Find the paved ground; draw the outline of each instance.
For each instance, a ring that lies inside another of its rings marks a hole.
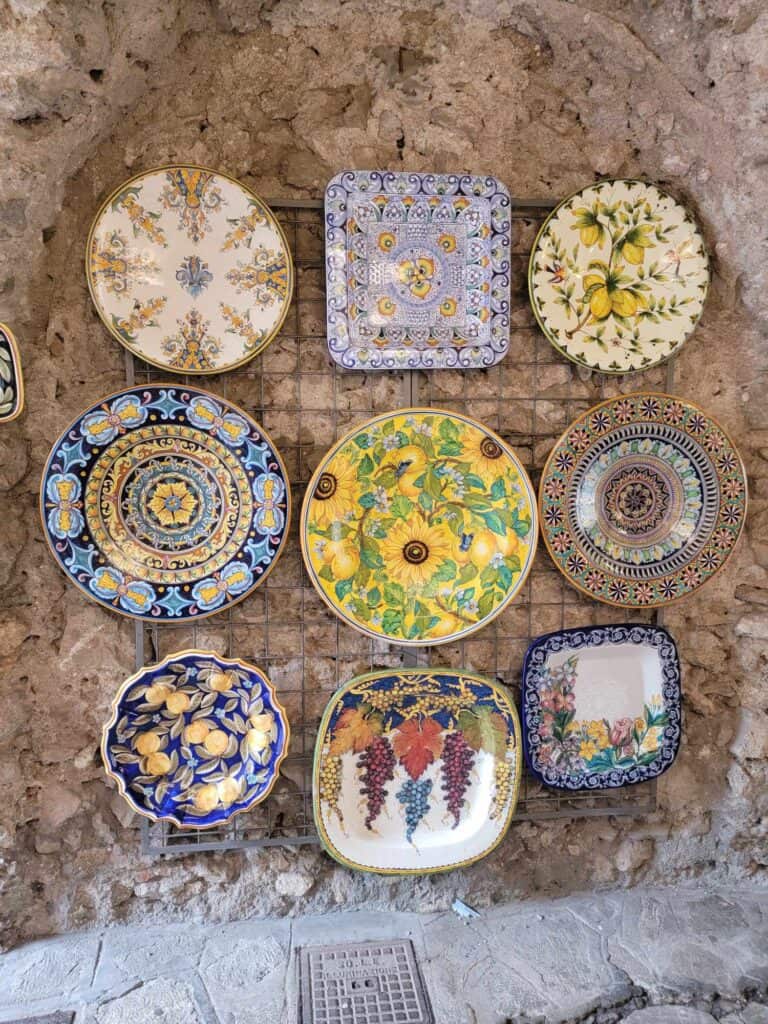
[[[587,1021],[609,1024],[622,1020],[637,1024],[768,1024],[768,894],[751,891],[637,890],[627,893],[504,905],[466,921],[452,912],[430,915],[350,913],[285,920],[254,920],[219,926],[195,924],[147,928],[114,928],[103,932],[72,935],[31,944],[0,956],[0,1023],[40,1017],[45,1024],[163,1024],[293,1024],[296,1018],[296,949],[305,945],[407,937],[414,941],[438,1024],[503,1024],[506,1020]]]

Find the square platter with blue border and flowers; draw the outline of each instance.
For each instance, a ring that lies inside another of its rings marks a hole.
[[[242,410],[220,397],[196,388],[154,384],[129,388],[105,398],[78,417],[54,445],[43,472],[40,501],[45,535],[52,553],[69,580],[92,599],[122,614],[154,622],[201,619],[242,600],[264,580],[284,548],[290,516],[290,490],[283,461],[266,432]]]
[[[546,785],[571,790],[607,789],[650,780],[668,769],[676,757],[681,737],[681,696],[679,659],[674,639],[662,627],[638,624],[562,630],[537,638],[528,649],[523,667],[522,728],[525,759],[533,775]]]
[[[483,368],[493,365],[505,355],[509,342],[510,197],[506,187],[493,177],[348,170],[337,174],[327,185],[325,203],[328,346],[334,360],[347,369]]]

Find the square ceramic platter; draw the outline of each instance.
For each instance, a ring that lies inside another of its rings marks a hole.
[[[495,364],[505,355],[509,342],[509,304],[510,198],[506,187],[493,177],[343,170],[328,183],[325,202],[328,348],[335,361],[347,369],[483,368]]]
[[[459,670],[431,668],[376,671],[354,679],[333,694],[322,719],[316,744],[313,783],[314,813],[320,839],[328,853],[347,867],[387,874],[415,874],[443,871],[473,863],[493,850],[503,840],[516,805],[522,761],[517,713],[509,693],[494,681]]]
[[[667,770],[675,759],[681,736],[681,698],[679,661],[675,642],[665,629],[648,625],[622,625],[563,630],[537,638],[527,652],[523,668],[522,723],[525,758],[533,774],[546,785],[573,790],[614,788],[651,779]]]

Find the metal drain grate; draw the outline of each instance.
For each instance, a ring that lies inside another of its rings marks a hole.
[[[396,941],[309,947],[299,950],[300,997],[299,1024],[434,1024],[434,1019],[415,956],[413,945],[408,939]]]

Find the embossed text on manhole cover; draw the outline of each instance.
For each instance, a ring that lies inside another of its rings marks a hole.
[[[300,990],[299,1024],[435,1024],[427,995],[415,957],[412,943],[408,939],[395,941],[306,947],[299,952]]]

